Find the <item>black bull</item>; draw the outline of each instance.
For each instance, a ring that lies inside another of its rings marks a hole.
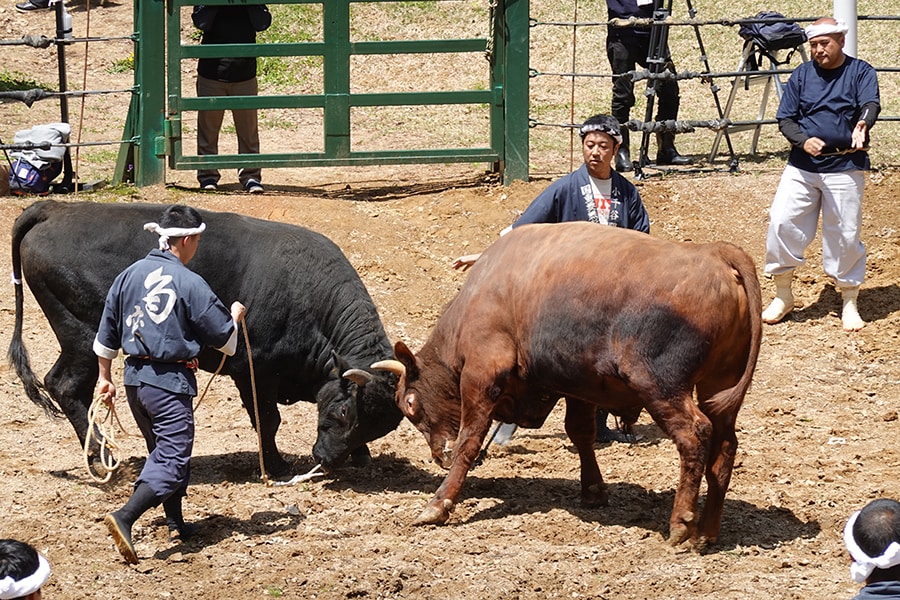
[[[372,363],[392,356],[392,350],[374,304],[360,278],[339,248],[327,238],[304,228],[227,213],[200,211],[207,228],[197,253],[188,266],[204,278],[227,307],[234,301],[244,302],[254,370],[265,468],[273,476],[291,470],[277,449],[275,438],[281,420],[277,404],[290,404],[299,400],[317,402],[319,416],[313,457],[325,467],[337,467],[352,454],[355,463],[365,463],[370,455],[365,444],[394,430],[403,417],[394,402],[395,375],[368,370]],[[15,222],[12,233],[13,278],[26,281],[52,327],[61,348],[60,356],[41,383],[33,372],[22,339],[23,285],[16,285],[16,323],[8,355],[30,399],[50,413],[63,413],[70,421],[83,445],[88,427],[87,415],[98,375],[98,364],[92,346],[107,292],[117,274],[158,244],[158,236],[142,230],[144,222],[157,222],[165,206],[136,204],[118,205],[44,201],[29,206]],[[226,360],[221,372],[231,377],[255,426],[249,361],[242,335],[235,355]],[[198,355],[201,370],[216,371],[222,354],[207,348]]]

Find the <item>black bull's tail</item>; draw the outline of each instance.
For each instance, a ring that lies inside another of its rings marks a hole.
[[[22,338],[24,309],[24,285],[22,273],[20,245],[23,239],[32,228],[47,219],[41,205],[31,205],[15,222],[12,233],[12,274],[15,290],[15,325],[7,356],[9,364],[14,368],[23,385],[28,398],[43,409],[49,416],[62,417],[63,413],[47,392],[43,384],[35,374],[31,367],[29,355]]]

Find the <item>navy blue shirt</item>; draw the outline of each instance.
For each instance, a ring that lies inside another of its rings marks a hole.
[[[600,222],[591,216],[597,212],[589,210],[595,201],[586,165],[582,164],[579,169],[555,181],[538,196],[515,222],[512,227],[534,223],[557,223],[575,221],[589,221]],[[611,200],[608,221],[603,224],[649,233],[650,223],[648,214],[634,185],[615,171],[611,171]]]
[[[786,85],[776,116],[779,120],[787,118],[797,122],[805,136],[821,138],[825,143],[823,154],[849,149],[851,145],[851,135],[859,119],[862,106],[868,103],[881,104],[876,72],[867,62],[847,55],[843,64],[835,69],[823,69],[813,61],[802,63],[793,72]],[[838,172],[852,170],[868,169],[870,165],[868,153],[859,151],[841,155],[812,157],[800,146],[792,146],[788,163],[801,170],[812,172]]]
[[[196,395],[196,380],[193,372],[184,362],[196,357],[203,346],[218,348],[225,346],[234,331],[234,323],[229,311],[216,296],[202,277],[182,264],[179,258],[168,252],[153,249],[148,255],[130,266],[117,276],[107,295],[95,342],[95,353],[108,358],[120,348],[128,357],[125,364],[124,382],[126,386],[136,386],[145,383],[175,393]]]
[[[616,18],[627,19],[631,17],[646,19],[652,18],[654,10],[654,1],[639,6],[636,0],[607,0],[608,18],[609,20]],[[620,28],[611,26],[607,29],[616,36],[623,39],[632,38],[640,38],[645,40],[649,40],[650,32],[650,27],[636,27]]]
[[[882,581],[873,583],[867,585],[861,589],[858,595],[853,598],[853,600],[900,600],[900,581]]]

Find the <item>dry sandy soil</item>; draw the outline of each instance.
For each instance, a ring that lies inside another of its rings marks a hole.
[[[265,487],[259,479],[255,435],[229,381],[217,379],[197,413],[198,431],[186,517],[201,524],[201,534],[185,546],[168,543],[160,509],[143,517],[134,533],[141,563],[133,568],[122,563],[102,525],[102,515],[125,501],[144,456],[140,437],[120,437],[125,464],[111,484],[94,484],[85,473],[75,435],[67,422],[51,421],[25,398],[14,373],[3,371],[0,471],[1,535],[26,539],[45,552],[55,567],[46,597],[166,598],[170,597],[415,598],[710,598],[842,598],[854,594],[839,533],[847,516],[875,496],[900,497],[897,476],[897,339],[900,308],[896,190],[898,175],[875,173],[869,181],[865,221],[870,276],[859,300],[866,328],[850,335],[840,329],[838,295],[822,274],[816,241],[797,285],[799,308],[785,323],[767,327],[754,384],[738,419],[740,450],[717,547],[703,556],[664,543],[677,475],[677,452],[644,414],[638,424],[641,442],[596,447],[612,495],[608,509],[580,509],[577,456],[562,430],[561,404],[541,430],[521,431],[507,447],[492,446],[485,463],[470,473],[462,501],[445,527],[415,527],[410,524],[442,479],[421,436],[407,423],[372,445],[374,461],[370,468],[346,468],[336,476],[292,487]],[[185,201],[203,208],[232,211],[306,226],[331,236],[356,266],[377,303],[390,337],[420,348],[443,305],[466,278],[448,267],[455,255],[484,247],[547,182],[501,186],[454,179],[415,186],[390,185],[391,176],[349,186],[323,184],[307,193],[273,192],[259,199],[238,193],[213,195],[173,190],[146,190],[149,201]],[[761,261],[767,206],[777,178],[770,174],[658,180],[640,185],[657,236],[682,240],[731,239]],[[279,442],[300,473],[312,467],[313,405],[284,407]],[[52,334],[35,303],[28,299],[25,334],[37,372],[44,373],[58,355]],[[11,221],[30,200],[7,198],[0,209],[1,230],[7,245]],[[8,340],[13,320],[12,294],[0,298],[0,336]],[[126,410],[125,428],[136,431]]]
[[[838,295],[822,271],[817,239],[796,285],[798,308],[783,324],[767,326],[754,383],[738,419],[739,452],[718,544],[703,556],[665,544],[678,467],[676,450],[644,414],[638,423],[639,443],[598,445],[596,451],[610,489],[610,506],[593,511],[579,508],[578,458],[563,431],[560,405],[542,429],[521,431],[507,447],[492,446],[485,462],[469,475],[460,504],[443,528],[410,525],[443,479],[421,435],[404,421],[396,431],[370,445],[375,459],[369,468],[344,468],[338,475],[291,487],[266,487],[259,479],[256,436],[229,380],[216,379],[199,410],[192,488],[184,512],[202,529],[188,545],[170,544],[159,508],[142,517],[134,533],[140,565],[124,565],[102,525],[103,514],[122,505],[145,456],[140,437],[119,435],[124,465],[110,484],[95,484],[86,474],[75,434],[67,422],[50,420],[26,399],[14,372],[0,370],[0,536],[31,541],[53,563],[53,576],[44,590],[47,598],[466,598],[482,600],[501,598],[747,598],[849,598],[855,593],[840,535],[847,515],[875,497],[900,497],[898,435],[900,276],[897,193],[900,172],[871,173],[865,202],[864,237],[869,253],[868,278],[859,300],[866,328],[850,335],[840,329]],[[485,248],[548,183],[547,178],[502,188],[469,166],[417,168],[267,171],[268,193],[259,198],[232,191],[209,195],[178,187],[143,190],[140,194],[83,194],[66,200],[179,202],[307,226],[334,239],[358,270],[378,306],[390,338],[420,349],[442,308],[466,278],[448,267],[455,256]],[[737,175],[676,175],[639,184],[657,237],[696,242],[728,240],[744,248],[761,265],[768,207],[781,165]],[[278,441],[299,474],[311,468],[315,406],[285,406]],[[26,304],[25,334],[36,371],[42,376],[58,356],[53,334],[30,295]],[[11,223],[30,199],[5,197],[0,204],[0,247],[8,247]],[[39,15],[18,16],[8,3],[0,11],[5,37],[19,36]],[[4,345],[12,333],[14,306],[11,292],[0,297],[0,340]],[[111,14],[123,6],[108,2],[93,18],[113,30]],[[22,114],[4,104],[3,131],[13,131]],[[104,114],[101,107],[95,117],[122,124],[123,112]],[[173,172],[168,180],[192,186],[190,174]],[[28,71],[55,70],[53,56]],[[127,87],[127,74],[100,87]],[[127,410],[121,416],[128,431],[137,431]],[[9,252],[2,252],[2,269],[10,270]],[[771,281],[762,282],[766,301],[772,293]],[[104,72],[95,53],[94,72]]]

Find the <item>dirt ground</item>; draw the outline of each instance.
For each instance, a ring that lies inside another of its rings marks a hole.
[[[118,435],[124,465],[110,484],[90,481],[71,425],[48,418],[25,398],[15,374],[0,368],[0,535],[32,542],[54,565],[45,598],[297,598],[536,599],[541,598],[696,599],[850,598],[855,592],[840,534],[848,515],[875,497],[900,497],[898,434],[900,299],[898,171],[871,173],[864,208],[864,237],[868,250],[867,280],[858,302],[867,327],[849,335],[839,327],[840,298],[822,272],[818,238],[813,242],[795,288],[799,308],[782,324],[766,327],[758,370],[738,420],[739,452],[717,546],[703,556],[665,544],[679,461],[673,445],[644,414],[638,424],[639,443],[600,445],[595,448],[610,490],[610,506],[595,511],[579,508],[578,458],[563,431],[561,404],[541,430],[521,430],[507,447],[492,446],[485,462],[470,473],[460,503],[445,527],[410,525],[443,479],[421,435],[404,421],[398,430],[371,444],[374,464],[295,486],[266,487],[259,478],[256,436],[229,380],[216,379],[198,411],[192,485],[184,513],[202,529],[188,545],[169,543],[160,508],[145,515],[134,530],[140,564],[124,565],[101,523],[105,513],[123,504],[145,455],[138,435]],[[546,178],[502,188],[471,165],[266,171],[267,194],[254,198],[227,186],[220,194],[196,193],[190,173],[169,173],[170,188],[82,195],[65,200],[177,202],[302,225],[326,234],[340,246],[361,275],[377,305],[390,338],[420,349],[440,312],[466,278],[448,267],[453,257],[483,249],[549,183]],[[675,175],[639,183],[657,237],[698,242],[728,240],[744,248],[762,268],[767,211],[783,162],[775,168],[757,166],[741,175]],[[315,432],[314,405],[283,407],[278,442],[299,473],[309,470]],[[54,336],[34,300],[28,295],[24,333],[37,374],[44,375],[58,355]],[[8,38],[35,31],[37,19],[51,23],[49,13],[21,16],[8,4],[0,9],[0,28]],[[109,1],[94,12],[96,35],[131,31],[121,5]],[[31,199],[4,197],[0,199],[0,247],[9,247],[10,224]],[[0,122],[5,133],[47,119],[4,104]],[[0,343],[5,345],[13,331],[14,307],[12,292],[0,296]],[[120,126],[125,114],[99,106],[92,122],[101,135]],[[110,55],[91,47],[91,76],[104,73]],[[56,60],[51,54],[28,65],[29,73],[53,72]],[[115,74],[94,87],[112,89],[129,85],[130,74]],[[120,415],[129,432],[137,431],[126,408]],[[0,268],[10,269],[9,252],[0,252]],[[84,14],[75,3],[76,35]],[[110,173],[113,158],[97,170]],[[774,289],[763,281],[765,301]]]
[[[577,456],[563,432],[560,405],[542,429],[521,431],[507,447],[492,446],[485,463],[470,473],[461,502],[446,527],[413,527],[411,523],[444,476],[431,462],[425,441],[408,423],[371,445],[375,460],[370,468],[346,468],[335,477],[287,487],[265,487],[259,479],[256,437],[229,381],[217,379],[197,413],[198,431],[186,517],[202,526],[200,535],[185,546],[168,543],[160,509],[142,518],[134,534],[141,563],[133,568],[121,562],[100,520],[124,501],[144,457],[140,437],[120,437],[125,464],[112,483],[99,485],[87,478],[74,432],[66,421],[51,421],[25,398],[14,374],[3,370],[0,475],[1,535],[29,540],[50,558],[55,572],[45,591],[48,598],[284,597],[289,598],[709,598],[849,598],[855,591],[839,534],[847,516],[875,496],[900,497],[897,469],[897,342],[900,303],[896,193],[899,175],[874,173],[868,183],[864,234],[869,253],[868,279],[859,301],[866,328],[851,335],[840,330],[838,294],[822,274],[816,240],[796,288],[800,308],[785,323],[767,327],[755,380],[738,420],[740,448],[717,547],[703,556],[664,543],[677,475],[677,451],[644,414],[638,424],[640,443],[597,446],[598,457],[612,492],[608,509],[580,509]],[[403,186],[391,175],[346,186],[326,183],[305,193],[272,192],[262,197],[155,189],[144,192],[149,201],[175,201],[303,225],[329,235],[344,251],[372,292],[390,337],[419,349],[440,311],[466,277],[448,268],[453,256],[485,247],[548,182],[499,186],[463,177]],[[675,178],[640,184],[657,236],[681,240],[730,239],[761,261],[768,203],[777,180],[776,174]],[[283,407],[279,444],[302,473],[313,465],[314,405]],[[37,373],[44,374],[58,355],[53,336],[36,303],[28,297],[25,334]],[[0,209],[0,229],[8,246],[11,221],[30,200],[5,198]],[[9,339],[14,315],[12,293],[0,298],[0,338]],[[122,416],[127,429],[136,431],[127,410]]]

